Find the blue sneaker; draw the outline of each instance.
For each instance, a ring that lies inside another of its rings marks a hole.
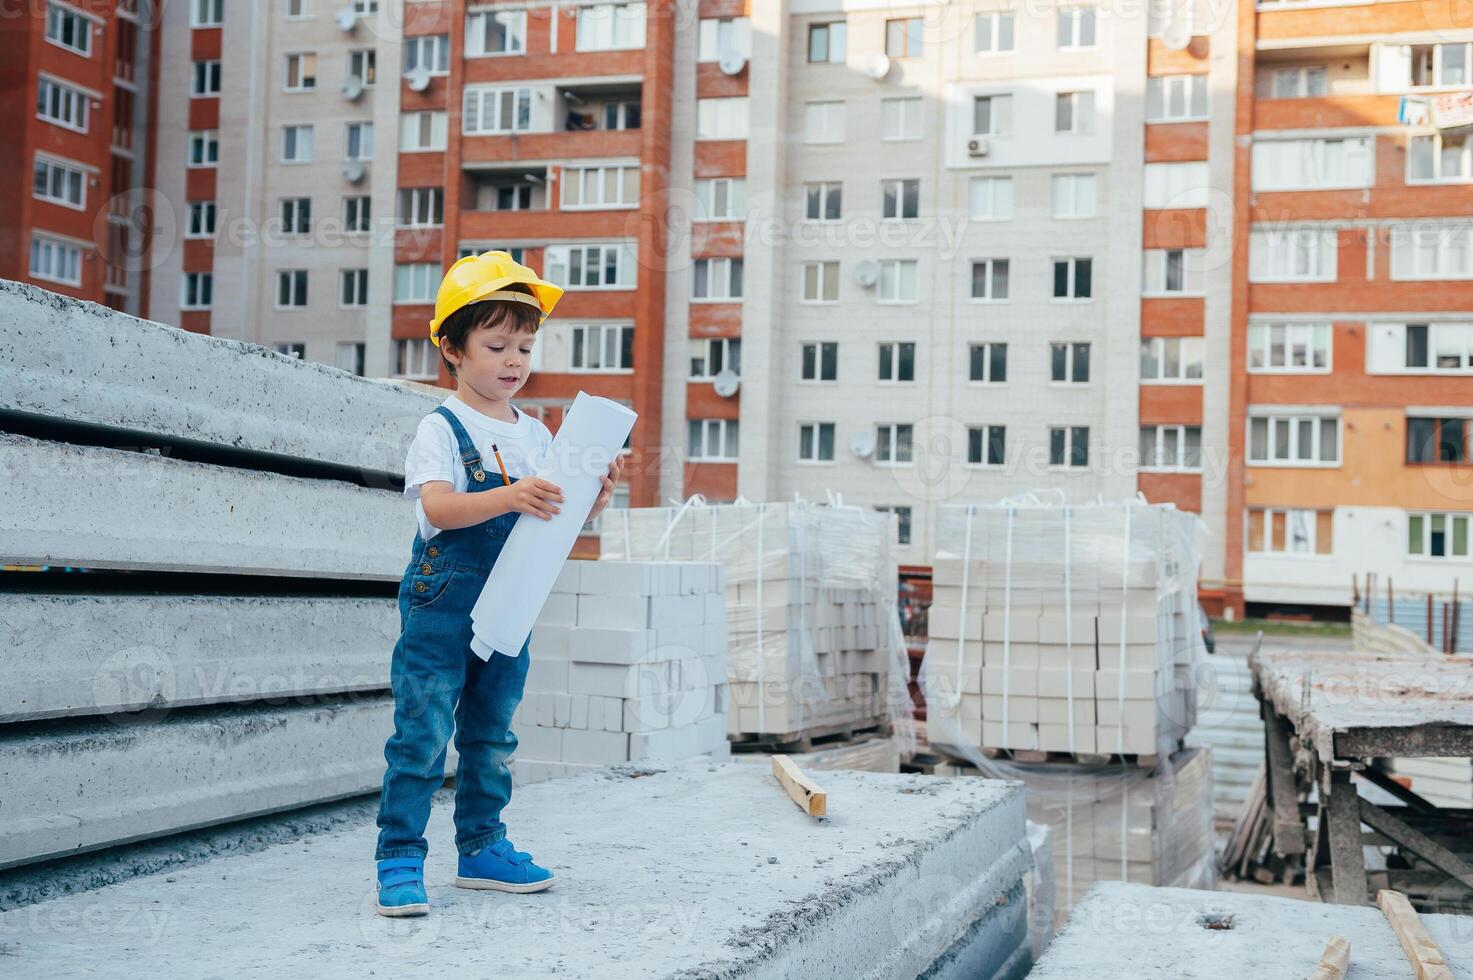
[[[423,857],[401,857],[377,861],[378,887],[377,914],[392,917],[427,915],[430,908],[424,886]]]
[[[557,879],[552,872],[533,863],[531,855],[514,849],[509,841],[503,839],[471,855],[462,854],[459,859],[455,885],[464,888],[497,890],[516,893],[528,893],[541,891],[552,886]]]

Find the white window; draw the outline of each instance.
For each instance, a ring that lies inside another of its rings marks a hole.
[[[718,62],[724,54],[730,53],[746,58],[750,57],[750,25],[747,17],[727,18],[701,18],[698,27],[698,62]]]
[[[973,97],[973,135],[982,136],[1005,136],[1011,134],[1012,96],[1005,94],[990,94]]]
[[[561,206],[566,209],[596,209],[634,206],[638,203],[640,190],[640,169],[638,165],[598,165],[592,166],[564,166],[561,177]]]
[[[1013,217],[1013,183],[1011,177],[972,177],[969,182],[970,217],[974,220],[1006,220]]]
[[[371,198],[365,195],[344,197],[343,202],[343,214],[344,230],[349,233],[366,232],[370,230],[371,224]]]
[[[1008,345],[1004,342],[986,342],[969,345],[969,369],[968,380],[975,383],[998,384],[1005,383],[1007,379],[1007,355]]]
[[[843,142],[845,133],[844,118],[844,103],[839,101],[806,102],[804,109],[804,141],[808,143],[834,143]]]
[[[1096,11],[1092,6],[1060,8],[1057,15],[1057,44],[1060,49],[1078,49],[1095,47],[1096,41]]]
[[[354,122],[346,124],[345,139],[345,160],[371,161],[373,154],[373,124],[369,122]]]
[[[531,88],[499,88],[467,87],[464,94],[463,131],[466,135],[477,135],[531,131]]]
[[[738,422],[734,419],[689,419],[688,424],[688,458],[694,460],[723,461],[736,461],[738,456]]]
[[[276,305],[278,309],[306,307],[308,300],[308,282],[306,270],[280,270],[277,274],[277,292]]]
[[[741,258],[697,258],[693,264],[692,299],[723,301],[742,298],[743,293],[743,262]]]
[[[627,324],[591,324],[572,326],[569,370],[573,372],[605,373],[633,370],[633,350],[634,326]]]
[[[269,345],[272,349],[278,353],[288,357],[300,360],[305,359],[306,351],[306,345],[302,342],[276,342]]]
[[[1339,418],[1335,415],[1273,415],[1250,409],[1248,433],[1248,463],[1256,465],[1310,466],[1338,466],[1340,462],[1339,443]]]
[[[1459,322],[1439,322],[1434,323],[1378,324],[1373,327],[1372,344],[1367,366],[1369,373],[1405,373],[1464,374],[1473,372],[1473,323]]]
[[[843,64],[846,59],[847,37],[847,24],[843,21],[809,25],[807,59],[808,63],[828,63]]]
[[[181,310],[199,310],[212,308],[212,273],[204,272],[186,272],[181,279],[180,304]]]
[[[545,251],[546,274],[548,279],[570,290],[593,289],[632,289],[636,284],[636,247],[634,243],[548,246]]]
[[[206,131],[193,131],[189,133],[188,162],[188,167],[215,167],[218,162],[219,143],[217,130]]]
[[[191,97],[205,97],[216,96],[220,94],[222,82],[221,63],[218,59],[196,61],[192,62],[191,88]]]
[[[702,98],[697,100],[697,118],[695,139],[745,139],[748,132],[748,99],[743,97]]]
[[[1203,379],[1204,339],[1200,337],[1157,337],[1141,339],[1141,379],[1143,383],[1166,384],[1201,384]]]
[[[977,14],[974,23],[974,53],[979,54],[1007,53],[1014,51],[1015,15],[1012,11],[994,11]]]
[[[878,345],[878,369],[877,380],[884,382],[913,382],[915,378],[915,366],[916,344],[912,342],[883,342]]]
[[[1055,133],[1084,134],[1092,132],[1094,128],[1094,93],[1090,91],[1077,91],[1056,93],[1055,116]]]
[[[1096,178],[1094,174],[1060,174],[1052,176],[1052,189],[1053,217],[1061,219],[1094,217],[1096,210]]]
[[[397,222],[400,227],[435,227],[443,224],[443,189],[438,187],[423,187],[419,188],[401,188],[399,192],[399,206]]]
[[[1055,426],[1049,428],[1049,465],[1055,467],[1088,468],[1088,452],[1089,430],[1088,426]]]
[[[1146,122],[1171,122],[1206,119],[1208,114],[1208,75],[1174,75],[1170,76],[1151,76],[1147,80]]]
[[[877,301],[884,303],[909,303],[917,301],[918,267],[918,260],[884,259],[879,262],[880,274],[877,295]]]
[[[440,359],[438,350],[428,338],[416,338],[395,340],[395,365],[393,373],[395,377],[424,380],[437,378]]]
[[[805,183],[805,216],[806,220],[835,221],[840,220],[842,216],[842,183],[838,181]]]
[[[1053,284],[1052,295],[1055,300],[1086,300],[1092,297],[1092,258],[1056,258],[1052,260],[1053,274]]]
[[[285,69],[284,90],[290,92],[301,92],[313,90],[316,86],[316,53],[293,53],[285,55]]]
[[[1468,532],[1470,519],[1473,515],[1453,513],[1408,513],[1408,556],[1414,557],[1441,559],[1469,557]]]
[[[403,66],[405,73],[421,67],[425,68],[431,75],[440,75],[447,74],[449,70],[449,36],[444,34],[408,37],[403,40]]]
[[[1391,278],[1399,280],[1473,279],[1473,224],[1466,222],[1396,225],[1391,232]]]
[[[1090,344],[1086,342],[1056,342],[1050,344],[1050,378],[1052,382],[1067,384],[1087,384],[1090,378]]]
[[[344,308],[358,308],[367,306],[368,300],[368,269],[343,269],[340,273],[340,305]]]
[[[888,179],[881,181],[882,219],[913,219],[918,218],[919,179]]]
[[[46,76],[41,76],[38,81],[37,117],[65,128],[84,133],[88,131],[89,109],[89,96],[83,91]]]
[[[81,286],[81,274],[82,255],[79,246],[33,233],[30,246],[29,274],[32,278],[72,286]]]
[[[379,5],[378,0],[352,0],[352,6],[355,12],[361,17],[378,13]]]
[[[801,301],[805,303],[828,303],[837,302],[839,286],[839,263],[834,261],[803,262],[802,269],[802,286]]]
[[[1335,282],[1337,270],[1337,234],[1334,228],[1292,228],[1285,230],[1254,230],[1250,232],[1250,282]]]
[[[1466,133],[1459,134],[1446,133],[1410,137],[1406,178],[1406,183],[1461,183],[1473,180],[1473,137]]]
[[[1473,42],[1454,42],[1411,46],[1411,85],[1418,87],[1467,87],[1473,80],[1473,74],[1469,74],[1473,66]]]
[[[1143,296],[1157,296],[1202,295],[1204,290],[1205,249],[1146,249],[1143,253],[1144,261]]]
[[[811,342],[800,345],[800,380],[811,382],[833,382],[837,380],[837,342]]]
[[[310,0],[288,0],[287,5],[287,17],[291,19],[306,19],[311,17]]]
[[[1252,161],[1252,184],[1255,191],[1305,190],[1371,187],[1373,136],[1322,139],[1261,140],[1254,143]]]
[[[886,40],[885,54],[892,58],[919,57],[923,54],[924,44],[924,19],[919,17],[909,17],[885,20]]]
[[[999,467],[1006,464],[1006,427],[1002,425],[968,426],[967,464],[975,466]]]
[[[446,148],[447,125],[447,113],[443,111],[422,111],[400,114],[400,152],[429,151],[442,151]]]
[[[832,462],[834,457],[835,422],[805,422],[799,424],[798,461],[807,463]]]
[[[214,200],[188,202],[187,225],[185,238],[210,238],[215,234],[217,206]]]
[[[1005,258],[991,258],[979,260],[974,260],[971,265],[972,275],[971,298],[975,301],[1000,302],[1009,299],[1009,260]]]
[[[1205,161],[1197,162],[1147,163],[1144,168],[1143,207],[1152,209],[1207,207],[1210,191],[1208,165]]]
[[[694,194],[702,206],[702,212],[693,216],[693,220],[723,220],[744,218],[746,214],[745,189],[745,179],[737,177],[695,179],[694,184]]]
[[[466,56],[471,57],[518,54],[526,53],[526,10],[479,10],[468,14],[466,25]]]
[[[33,197],[79,210],[85,209],[88,174],[81,166],[36,154],[33,175]]]
[[[335,366],[339,369],[358,376],[363,376],[365,372],[365,364],[366,344],[362,342],[337,342],[335,352]]]
[[[576,51],[636,49],[645,47],[646,4],[642,2],[627,3],[608,3],[577,7]]]
[[[80,12],[62,6],[56,3],[47,3],[45,15],[45,37],[47,41],[85,57],[90,56],[92,45],[92,22]]]
[[[912,538],[912,507],[901,505],[874,505],[874,511],[881,513],[895,514],[896,520],[896,545],[910,545]]]
[[[1330,370],[1331,360],[1332,329],[1330,323],[1252,323],[1248,330],[1248,370],[1253,373],[1325,373]]]
[[[348,77],[357,79],[366,87],[372,87],[376,81],[376,51],[372,49],[357,49],[349,52],[348,67]]]
[[[400,263],[395,266],[394,302],[407,304],[414,303],[429,303],[434,301],[437,288],[441,277],[440,268],[437,263]]]
[[[1197,472],[1202,469],[1201,431],[1199,426],[1172,425],[1154,425],[1140,427],[1140,468],[1145,471]]]
[[[689,344],[690,369],[688,379],[694,381],[712,381],[724,370],[729,370],[740,377],[740,363],[741,341],[736,338],[692,338]]]
[[[1324,97],[1327,93],[1327,72],[1325,66],[1299,66],[1275,69],[1268,73],[1268,87],[1264,97],[1276,99]]]
[[[1332,553],[1332,510],[1322,510],[1271,508],[1249,508],[1247,512],[1247,550],[1251,553],[1282,555],[1327,555]]]
[[[218,27],[223,24],[223,0],[191,0],[190,4],[191,18],[191,28]]]
[[[295,198],[282,198],[281,203],[281,221],[283,234],[305,234],[310,231],[311,213],[310,198],[302,197]]]
[[[310,125],[288,125],[283,127],[283,137],[281,162],[286,163],[305,163],[313,160],[315,128]]]
[[[904,465],[913,463],[913,424],[883,423],[875,426],[876,446],[874,461],[879,464],[892,465]]]
[[[919,98],[889,98],[881,100],[882,120],[882,139],[891,141],[916,140],[922,138],[923,114],[923,100]]]

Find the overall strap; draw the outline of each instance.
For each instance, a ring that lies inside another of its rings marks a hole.
[[[442,405],[436,408],[435,412],[443,416],[449,424],[456,440],[462,461],[467,471],[468,478],[473,485],[485,482],[486,474],[482,465],[482,457],[460,421],[449,409]]]

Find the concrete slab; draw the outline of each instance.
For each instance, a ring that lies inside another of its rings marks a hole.
[[[1177,980],[1239,980],[1251,978],[1309,977],[1331,935],[1340,934],[1351,940],[1350,978],[1357,980],[1403,980],[1413,975],[1407,959],[1379,908],[1326,904],[1294,899],[1116,883],[1097,883],[1073,909],[1067,926],[1054,940],[1030,976],[1030,980],[1076,980],[1081,977]],[[1430,936],[1438,945],[1457,979],[1473,979],[1473,917],[1431,914],[1420,916]]]
[[[0,945],[9,971],[35,978],[90,974],[249,977],[455,976],[649,978],[917,977],[942,960],[933,977],[961,976],[945,964],[1007,960],[1008,966],[972,976],[1020,976],[1023,961],[1006,952],[1027,943],[1018,885],[1028,861],[1022,793],[1017,784],[852,772],[825,773],[831,817],[815,822],[795,807],[767,771],[732,765],[612,770],[539,784],[517,792],[507,812],[513,841],[551,865],[562,880],[547,893],[519,896],[454,889],[450,814],[441,806],[431,816],[428,879],[433,912],[421,920],[389,920],[373,913],[372,852],[376,828],[368,823],[313,839],[125,882],[0,914]],[[982,947],[956,944],[979,933],[988,939]]]

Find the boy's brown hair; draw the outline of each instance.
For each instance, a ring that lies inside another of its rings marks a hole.
[[[478,328],[503,326],[515,333],[528,332],[537,334],[542,318],[537,308],[521,302],[503,301],[486,301],[468,304],[446,318],[439,328],[440,352],[451,377],[456,377],[455,365],[443,354],[448,347],[463,355],[469,338]],[[533,295],[530,289],[520,284],[512,284],[503,288]]]

